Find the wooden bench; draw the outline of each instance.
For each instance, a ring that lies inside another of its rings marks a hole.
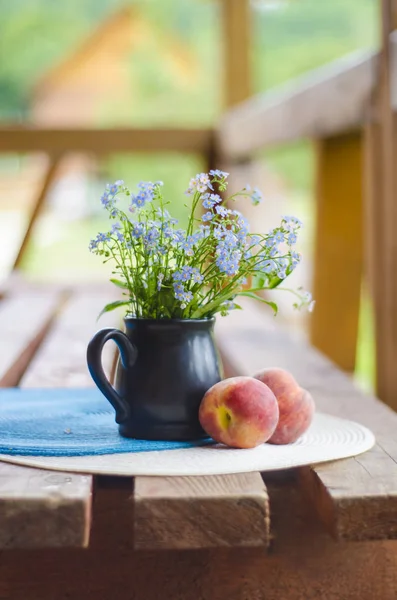
[[[0,598],[10,600],[153,599],[309,600],[313,598],[335,599],[386,600],[397,598],[397,485],[396,444],[397,415],[376,400],[359,392],[348,378],[315,351],[276,326],[276,321],[257,307],[247,302],[245,309],[217,322],[217,336],[228,376],[237,373],[249,374],[266,365],[278,365],[290,369],[304,386],[311,390],[320,410],[356,419],[370,427],[377,436],[376,448],[359,457],[295,471],[261,475],[257,473],[199,478],[95,477],[30,469],[0,463]],[[97,328],[96,316],[110,294],[104,288],[69,290],[21,286],[7,293],[0,303],[0,385],[31,387],[79,387],[92,385],[85,364],[85,348],[90,337]],[[111,372],[114,356],[110,346],[105,357],[106,369]],[[108,315],[99,326],[117,325],[117,316]]]

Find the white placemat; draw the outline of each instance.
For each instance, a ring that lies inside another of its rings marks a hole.
[[[0,455],[0,461],[45,469],[94,474],[128,476],[140,475],[155,476],[187,476],[214,475],[258,471],[271,471],[324,462],[355,456],[368,450],[375,444],[375,438],[371,431],[357,423],[323,414],[317,413],[309,430],[295,444],[280,446],[265,444],[253,449],[243,450],[228,448],[219,444],[199,447],[151,452],[115,454],[96,456],[66,457],[41,457]]]

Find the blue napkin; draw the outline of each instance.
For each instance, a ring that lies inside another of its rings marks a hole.
[[[96,388],[78,389],[34,389],[4,388],[0,391],[0,454],[38,456],[75,456],[98,455],[118,453],[157,451],[192,447],[214,443],[209,438],[191,442],[149,441],[123,438],[119,435],[114,412],[107,401]]]

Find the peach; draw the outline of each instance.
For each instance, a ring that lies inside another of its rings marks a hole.
[[[279,368],[270,368],[257,373],[254,377],[269,387],[273,392],[276,397],[279,408],[279,420],[275,431],[268,441],[274,444],[287,444],[295,442],[309,427],[312,420],[315,408],[313,399],[309,392],[300,387],[294,378],[289,372]]]
[[[241,376],[226,379],[212,386],[205,394],[199,409],[199,419],[203,428],[214,440],[236,448],[252,448],[267,441],[276,429],[279,415],[279,411],[276,398],[272,391],[264,384],[254,378]]]

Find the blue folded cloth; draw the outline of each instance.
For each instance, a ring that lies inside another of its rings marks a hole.
[[[191,442],[150,441],[124,438],[119,435],[114,413],[108,402],[96,388],[78,389],[34,389],[4,388],[0,391],[0,454],[38,456],[75,456],[98,455],[120,453],[158,451],[193,447],[213,443],[209,438]]]

